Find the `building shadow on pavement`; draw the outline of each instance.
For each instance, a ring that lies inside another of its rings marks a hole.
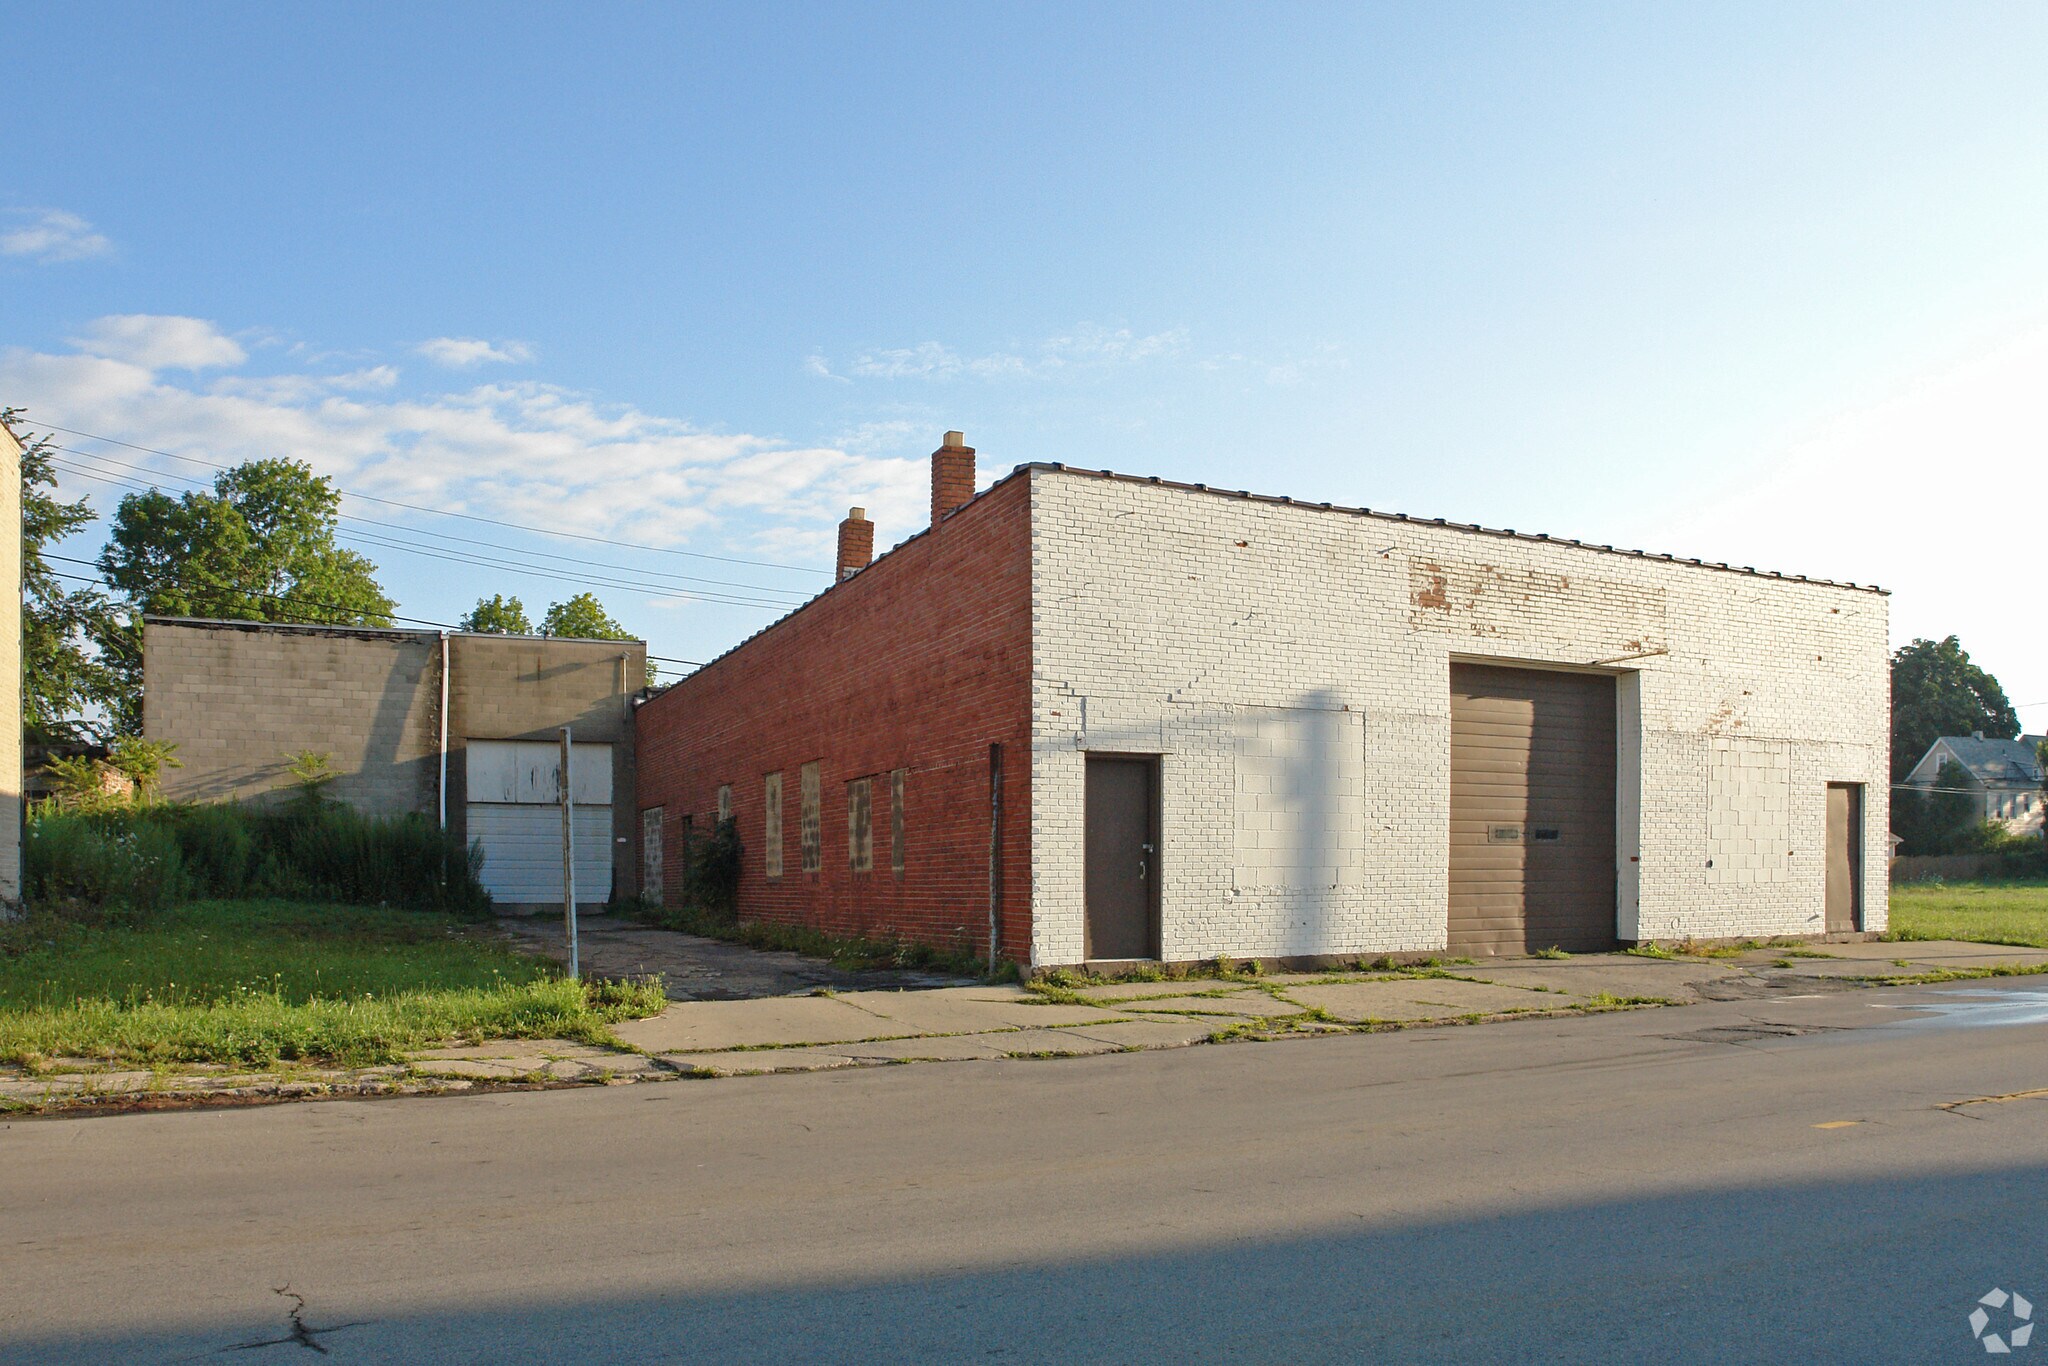
[[[982,1268],[942,1269],[918,1278],[847,1281],[708,1294],[688,1290],[560,1300],[512,1287],[493,1301],[397,1315],[313,1284],[294,1285],[271,1321],[217,1325],[199,1332],[115,1332],[64,1341],[35,1340],[0,1325],[0,1357],[12,1362],[299,1360],[317,1349],[333,1362],[841,1362],[1006,1360],[1079,1362],[1966,1361],[1986,1355],[1969,1316],[1995,1287],[2048,1305],[2048,1226],[2041,1217],[2042,1169],[2030,1166],[1895,1179],[1873,1178],[1677,1194],[1383,1227],[1366,1212],[1331,1207],[1327,1230],[1308,1236],[1004,1267],[1002,1212],[962,1206],[960,1218],[986,1228]],[[679,1238],[672,1254],[677,1285],[718,1276]],[[2010,1303],[1987,1311],[1986,1333],[2019,1327]],[[1558,1155],[1560,1162],[1599,1163],[1597,1151]]]

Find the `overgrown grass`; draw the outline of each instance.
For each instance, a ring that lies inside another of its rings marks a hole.
[[[54,911],[101,910],[152,911],[187,899],[265,896],[412,907],[481,917],[489,912],[489,899],[477,878],[477,855],[423,816],[369,816],[342,804],[303,799],[280,809],[255,809],[232,804],[153,804],[96,810],[36,809],[25,829],[24,890],[29,904]]]
[[[1891,889],[1888,940],[1923,940],[1946,939],[2048,948],[2048,881],[1983,883],[1947,883],[1919,882],[1899,885]]]
[[[614,909],[632,918],[670,929],[767,950],[784,951],[831,961],[836,966],[852,970],[911,969],[969,977],[990,978],[989,964],[964,947],[950,950],[904,939],[833,935],[815,928],[768,921],[737,922],[728,916],[695,908],[656,907],[640,900],[620,901]],[[1018,976],[1015,964],[1000,961],[992,980],[1013,980]]]
[[[153,1064],[204,1062],[256,1067],[296,1059],[360,1065],[400,1061],[406,1049],[443,1041],[511,1037],[562,1037],[602,1043],[612,1022],[658,1012],[666,1002],[658,984],[580,984],[561,979],[553,965],[492,941],[450,916],[414,911],[263,900],[194,902],[137,919],[88,923],[44,915],[7,927],[0,939],[0,1060],[34,1066],[58,1056]]]

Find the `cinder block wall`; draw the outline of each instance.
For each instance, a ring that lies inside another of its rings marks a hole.
[[[1863,783],[1865,927],[1886,927],[1889,709],[1887,600],[1881,593],[1729,571],[1533,539],[1034,467],[1032,472],[1032,962],[1041,966],[1078,962],[1082,952],[1084,760],[1091,749],[1162,754],[1162,945],[1166,958],[1435,950],[1446,944],[1449,801],[1449,665],[1452,658],[1596,668],[1618,677],[1621,775],[1620,928],[1624,940],[1818,933],[1823,928],[1825,784]],[[1347,751],[1312,784],[1343,830],[1321,833],[1328,867],[1296,869],[1257,832],[1300,817],[1271,779],[1334,744]]]
[[[327,790],[331,796],[375,813],[434,812],[437,804],[439,673],[439,636],[433,632],[290,627],[258,623],[186,623],[152,620],[145,624],[144,660],[145,736],[174,743],[183,766],[165,771],[163,794],[179,801],[273,801],[293,788],[286,755],[302,750],[327,751],[339,776]]]
[[[176,800],[276,802],[294,790],[286,755],[301,750],[326,751],[339,776],[325,791],[368,812],[439,814],[441,802],[441,639],[438,632],[151,620],[145,626],[145,735],[177,744],[182,767],[167,770],[163,793]],[[634,737],[630,698],[645,685],[645,645],[640,642],[450,634],[447,811],[449,826],[466,842],[466,741],[473,739],[554,740],[565,723],[580,741],[614,746],[614,888],[627,892],[637,886]]]
[[[729,784],[745,854],[739,901],[742,916],[816,925],[838,933],[893,934],[941,946],[986,950],[990,858],[989,745],[1006,745],[1002,953],[1020,958],[1029,946],[1028,664],[1030,633],[1029,501],[1025,480],[1012,478],[952,514],[939,529],[916,537],[638,709],[641,808],[662,807],[667,896],[681,895],[683,816],[700,832],[711,828],[719,786]],[[873,870],[855,873],[849,865],[846,783],[873,777]],[[821,774],[821,868],[806,874],[801,865],[800,770],[815,760]],[[764,780],[782,773],[782,877],[764,872]],[[889,774],[906,767],[905,872],[899,881],[890,862]]]
[[[571,726],[576,742],[613,745],[613,887],[617,894],[629,894],[638,887],[638,828],[635,799],[636,770],[632,696],[645,685],[645,643],[451,633],[450,656],[448,799],[450,824],[467,840],[467,740],[557,740],[560,726]]]

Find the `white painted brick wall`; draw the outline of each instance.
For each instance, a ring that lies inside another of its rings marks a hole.
[[[1819,933],[1823,925],[1825,784],[1865,784],[1865,926],[1885,927],[1888,839],[1888,599],[1874,592],[1749,575],[1550,542],[1042,469],[1032,471],[1033,649],[1033,963],[1049,966],[1081,959],[1083,757],[1090,750],[1162,754],[1162,934],[1166,958],[1435,950],[1446,942],[1450,663],[1453,658],[1613,670],[1622,681],[1621,934],[1628,939]],[[1279,772],[1310,735],[1343,748],[1306,782]]]

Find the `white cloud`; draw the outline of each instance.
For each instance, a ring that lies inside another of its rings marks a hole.
[[[163,373],[203,361],[222,365],[234,344],[209,325],[189,319],[104,319],[91,328],[82,355],[0,350],[0,392],[27,410],[27,422],[56,424],[225,464],[282,454],[305,460],[345,489],[421,505],[648,544],[781,559],[774,548],[802,547],[796,562],[829,571],[832,529],[849,504],[861,504],[890,519],[882,534],[909,535],[920,520],[923,462],[739,433],[712,432],[628,406],[601,405],[584,395],[538,382],[492,383],[418,397],[394,392],[399,372],[384,365],[344,373],[228,374],[199,379]],[[388,520],[408,515],[369,503],[348,510]],[[94,443],[66,438],[69,447],[89,457]],[[136,453],[107,450],[110,457],[136,462]],[[158,461],[163,469],[189,475],[195,470]]]
[[[112,243],[81,216],[61,210],[12,210],[5,216],[14,225],[0,231],[0,255],[23,257],[45,263],[73,261],[106,255],[112,251]]]
[[[336,374],[293,374],[266,376],[227,376],[214,381],[208,388],[211,393],[246,397],[282,404],[302,403],[332,392],[353,392],[392,389],[400,373],[391,365],[379,365],[355,371]]]
[[[193,370],[240,365],[247,358],[244,349],[209,321],[173,315],[128,314],[104,316],[87,325],[82,335],[72,338],[72,344],[91,355],[135,365],[146,370],[175,369]]]
[[[1140,336],[1127,329],[1111,329],[1084,323],[1071,332],[1046,339],[1025,351],[965,355],[937,341],[860,353],[840,371],[825,357],[816,353],[805,358],[805,371],[823,378],[846,381],[853,377],[894,381],[950,381],[960,379],[1042,379],[1064,374],[1135,365],[1180,353],[1186,347],[1187,333],[1180,329]]]
[[[416,353],[437,364],[454,369],[471,369],[483,364],[512,364],[529,362],[534,358],[532,349],[526,343],[515,341],[492,342],[473,338],[440,337],[423,342],[414,348]]]
[[[2048,642],[2030,605],[2035,596],[2039,509],[2048,503],[2048,328],[2040,326],[1954,363],[1929,368],[1876,401],[1845,408],[1779,437],[1753,469],[1732,468],[1717,475],[1731,490],[1646,530],[1651,545],[1769,569],[1878,584],[1894,589],[1890,610],[1893,641],[1958,634],[1976,659],[1998,675],[2015,702],[2048,701]],[[2041,729],[2048,712],[2038,709],[2022,715],[2031,730]]]

